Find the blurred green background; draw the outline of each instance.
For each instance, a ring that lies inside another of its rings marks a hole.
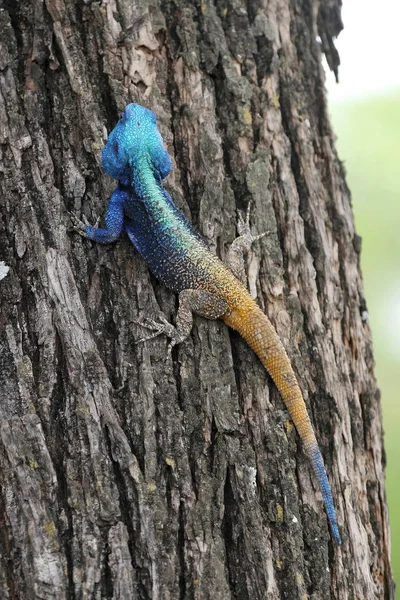
[[[385,450],[387,457],[386,484],[392,540],[392,564],[396,583],[400,587],[400,511],[395,508],[400,506],[400,479],[398,475],[400,460],[400,403],[398,397],[396,374],[400,374],[400,180],[399,172],[400,154],[400,92],[368,97],[364,100],[357,99],[332,102],[330,108],[333,126],[337,138],[337,147],[340,159],[344,161],[347,174],[347,182],[351,190],[357,231],[363,238],[361,260],[367,304],[373,336],[376,374],[382,394]]]

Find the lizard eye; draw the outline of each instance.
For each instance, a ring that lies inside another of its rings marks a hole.
[[[120,115],[120,121],[124,120],[125,118],[125,111],[122,111]]]

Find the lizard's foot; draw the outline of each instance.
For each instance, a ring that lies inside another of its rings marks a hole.
[[[153,339],[161,335],[165,335],[171,339],[167,350],[167,354],[170,354],[173,347],[183,341],[187,337],[177,330],[164,316],[160,315],[158,321],[148,318],[143,321],[134,321],[139,325],[154,332],[134,342],[137,344]]]
[[[255,236],[252,235],[250,225],[250,204],[249,202],[246,212],[245,219],[242,215],[240,211],[237,211],[237,230],[239,235],[232,243],[228,251],[225,262],[242,284],[246,286],[247,282],[246,283],[245,261],[244,257],[249,251],[253,243],[268,234],[268,231]]]
[[[252,244],[256,241],[260,239],[270,232],[267,231],[255,236],[252,235],[250,225],[250,218],[251,204],[249,201],[246,211],[246,215],[244,220],[242,213],[238,209],[237,214],[237,229],[239,236],[237,240],[241,239],[242,243],[245,248],[245,250],[249,250]]]
[[[86,227],[91,227],[97,229],[100,221],[100,217],[98,217],[94,226],[92,227],[87,219],[85,215],[82,216],[82,220],[77,217],[74,213],[70,212],[68,213],[72,223],[72,229],[77,233],[83,237],[88,238]]]

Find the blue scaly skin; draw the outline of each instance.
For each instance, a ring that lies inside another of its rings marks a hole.
[[[74,218],[75,226],[86,237],[100,243],[112,243],[125,231],[154,274],[169,288],[179,294],[179,306],[175,327],[164,320],[160,323],[150,322],[155,334],[145,339],[164,333],[171,338],[170,348],[187,337],[192,327],[193,313],[212,319],[221,318],[230,326],[238,331],[256,353],[276,384],[301,437],[318,479],[333,537],[337,544],[341,543],[332,496],[323,461],[299,386],[285,350],[270,321],[259,308],[239,279],[243,279],[243,262],[239,255],[257,238],[251,237],[248,220],[238,225],[240,236],[230,247],[230,269],[208,250],[207,245],[176,206],[162,185],[162,181],[172,169],[172,164],[156,125],[156,117],[152,111],[131,103],[124,110],[117,125],[110,134],[102,154],[103,170],[119,182],[108,203],[105,228],[93,227]]]

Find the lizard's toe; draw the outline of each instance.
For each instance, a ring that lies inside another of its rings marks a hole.
[[[182,337],[178,333],[175,327],[161,314],[158,321],[148,318],[143,321],[134,321],[139,325],[147,329],[153,330],[153,333],[140,339],[135,342],[136,344],[141,343],[159,336],[160,335],[165,335],[171,339],[174,345],[180,342],[178,338]]]
[[[85,230],[87,223],[85,222],[87,217],[83,216],[83,220],[79,219],[73,212],[68,212],[69,217],[72,224],[72,231],[73,231],[86,238],[87,234]]]

